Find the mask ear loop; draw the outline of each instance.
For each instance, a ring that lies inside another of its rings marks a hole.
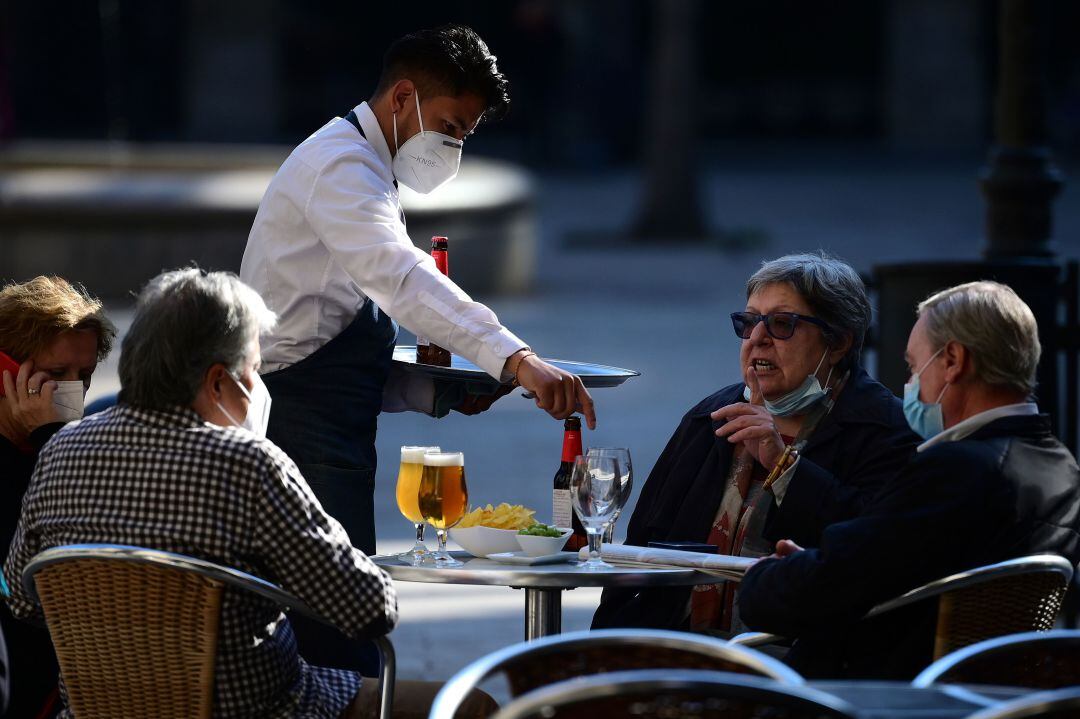
[[[419,123],[421,135],[425,132],[423,126],[422,116],[420,110],[420,106],[418,94],[418,91],[414,91],[414,96],[416,103],[417,115]]]

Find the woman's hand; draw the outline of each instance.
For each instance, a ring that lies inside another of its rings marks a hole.
[[[717,429],[715,433],[717,437],[727,437],[729,442],[743,444],[756,461],[768,470],[772,470],[780,459],[785,449],[785,444],[775,426],[773,418],[763,406],[763,399],[755,370],[752,366],[747,368],[746,382],[751,391],[750,403],[739,402],[722,407],[711,414],[713,421],[725,421],[724,425]]]
[[[3,385],[11,416],[16,428],[25,437],[39,427],[48,424],[61,421],[56,408],[53,403],[53,395],[57,387],[56,382],[51,380],[46,372],[32,373],[33,367],[32,359],[21,364],[17,376],[13,377],[8,370],[3,371]]]

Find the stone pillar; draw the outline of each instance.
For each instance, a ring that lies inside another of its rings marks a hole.
[[[1046,98],[1048,4],[1043,0],[1001,0],[998,21],[999,43],[999,75],[995,108],[994,141],[980,184],[987,203],[985,256],[989,259],[1050,258],[1053,254],[1049,244],[1052,231],[1052,203],[1063,185],[1062,174],[1055,164],[1047,145]]]
[[[695,68],[700,4],[697,0],[653,0],[653,42],[648,93],[647,120],[644,131],[645,177],[641,210],[633,234],[640,239],[703,239],[705,230],[699,198],[698,155],[695,151],[701,114]]]

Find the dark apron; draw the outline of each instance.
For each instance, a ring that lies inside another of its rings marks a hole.
[[[396,323],[368,298],[351,323],[338,335],[305,359],[284,369],[261,376],[272,397],[267,436],[294,460],[323,507],[344,526],[353,545],[372,556],[375,552],[374,486],[377,461],[375,443],[377,420],[398,331]],[[371,642],[355,643],[331,628],[293,613],[292,620],[302,656],[312,665],[356,669],[368,677],[378,675],[378,654]],[[353,112],[346,118],[363,134]]]

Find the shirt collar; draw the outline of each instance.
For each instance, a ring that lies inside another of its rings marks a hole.
[[[963,440],[984,426],[1003,417],[1037,415],[1039,411],[1037,405],[1029,402],[1001,406],[975,414],[925,441],[917,447],[917,452],[921,452],[940,443]]]
[[[358,105],[353,110],[364,132],[365,138],[374,149],[388,170],[392,170],[392,156],[377,119],[366,101]]]

